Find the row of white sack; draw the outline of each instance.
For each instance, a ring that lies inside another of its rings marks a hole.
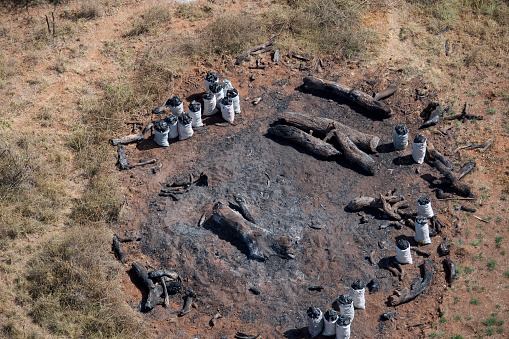
[[[167,126],[160,124],[159,129],[154,127],[154,141],[160,146],[165,147],[169,146],[169,140],[179,137],[179,140],[185,140],[189,138],[193,135],[193,126],[195,128],[204,126],[202,120],[202,113],[201,106],[198,102],[193,101],[190,106],[188,115],[192,118],[191,122],[186,124],[181,122],[181,118],[185,113],[176,112],[173,116],[175,117],[180,116],[176,119],[169,119],[171,115],[164,120]],[[223,119],[231,123],[234,123],[235,111],[232,102],[225,100],[225,104],[221,104],[220,108]],[[214,100],[212,100],[213,104],[213,110],[210,108],[212,107],[210,103],[205,102],[205,108],[211,113],[206,114],[211,115],[218,113],[219,109],[216,109]]]
[[[412,157],[415,162],[421,165],[424,161],[426,153],[427,140],[424,135],[419,134],[413,139],[412,150]],[[403,125],[399,125],[394,128],[393,134],[393,145],[396,150],[401,150],[405,149],[408,145],[409,129]]]

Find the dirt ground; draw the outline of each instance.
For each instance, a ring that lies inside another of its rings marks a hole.
[[[378,119],[362,108],[326,94],[304,89],[302,79],[311,72],[315,61],[301,62],[285,54],[280,65],[273,65],[268,54],[260,56],[268,65],[265,70],[250,70],[247,63],[234,67],[232,60],[207,60],[198,65],[166,93],[184,98],[184,107],[205,90],[204,76],[207,70],[215,70],[221,79],[229,79],[240,94],[242,111],[233,125],[227,124],[218,116],[208,117],[190,140],[172,142],[168,148],[158,147],[147,133],[144,141],[126,146],[129,163],[148,158],[157,158],[157,164],[121,171],[119,185],[125,188],[122,220],[112,228],[120,237],[141,236],[141,241],[121,244],[127,256],[123,284],[126,300],[152,328],[153,336],[159,338],[233,338],[236,332],[260,334],[262,338],[308,338],[306,309],[313,304],[325,312],[339,295],[348,292],[351,283],[358,278],[366,282],[375,278],[380,281],[380,291],[366,294],[366,310],[357,310],[352,327],[352,338],[424,338],[433,333],[462,333],[471,338],[484,330],[481,320],[498,311],[500,319],[508,319],[507,280],[501,273],[509,269],[504,256],[497,259],[497,275],[477,260],[479,253],[487,260],[502,252],[495,242],[496,236],[507,236],[507,203],[503,198],[504,176],[508,175],[506,140],[503,114],[487,115],[483,104],[487,99],[502,113],[505,104],[499,92],[506,89],[507,81],[500,75],[471,70],[464,80],[465,92],[457,93],[448,88],[432,91],[419,71],[409,77],[400,61],[406,50],[397,37],[400,25],[397,8],[393,6],[380,21],[387,38],[387,45],[377,62],[326,60],[315,76],[346,84],[370,94],[382,90],[394,79],[400,79],[400,89],[385,101],[394,109],[394,116],[384,120]],[[434,264],[434,276],[430,287],[412,302],[396,307],[388,307],[388,299],[395,289],[407,289],[420,275],[424,258],[413,253],[414,264],[405,266],[406,277],[402,281],[381,267],[384,260],[395,255],[395,242],[403,237],[415,246],[413,229],[378,228],[388,219],[377,209],[360,213],[347,211],[346,205],[357,196],[376,196],[395,189],[409,201],[411,211],[416,211],[416,201],[422,194],[431,197],[434,211],[446,225],[442,234],[432,238],[432,244],[424,247]],[[293,111],[337,120],[361,131],[379,136],[381,140],[374,157],[379,171],[371,177],[343,157],[332,161],[322,160],[299,147],[268,136],[267,130],[277,119],[278,113]],[[144,8],[144,4],[131,4],[86,25],[84,56],[73,71],[59,74],[49,71],[42,61],[27,77],[48,73],[46,87],[30,109],[36,110],[65,94],[66,118],[73,119],[78,115],[75,85],[91,86],[106,73],[118,74],[119,65],[110,63],[100,52],[103,40],[120,38],[127,17]],[[396,151],[392,145],[392,131],[397,124],[405,124],[410,130],[410,137],[422,132],[437,149],[454,162],[456,170],[472,158],[478,163],[475,171],[463,180],[473,187],[477,201],[437,200],[432,181],[442,176],[427,164],[418,165],[411,161],[411,144],[406,150]],[[236,193],[243,196],[259,227],[276,236],[289,236],[295,250],[295,259],[283,259],[275,253],[263,262],[249,259],[243,244],[210,218],[215,202],[231,202]],[[159,305],[151,312],[141,313],[141,303],[147,296],[130,271],[132,262],[143,262],[154,268],[175,270],[183,279],[183,289],[170,297],[170,308]],[[423,121],[418,115],[431,100],[447,106],[455,95],[460,97],[453,106],[459,112],[464,101],[471,102],[470,110],[485,116],[481,122],[440,122],[435,128],[417,130]],[[452,286],[446,283],[443,265],[436,249],[446,236],[452,241],[450,259],[462,266],[479,265],[472,275],[461,272]],[[192,174],[195,179],[202,172],[208,176],[209,186],[196,187],[176,200],[158,195],[164,184]],[[485,141],[492,133],[496,138],[489,152],[480,154],[476,150],[453,152],[461,143]],[[198,295],[189,315],[178,317],[184,302],[184,291],[191,289]],[[458,209],[460,205],[475,207],[482,218],[494,215],[490,223],[482,223]],[[158,118],[147,106],[144,111],[125,118],[147,123]],[[65,134],[70,124],[61,116],[50,127]],[[13,126],[22,126],[30,115],[12,115]],[[380,322],[380,314],[394,311],[395,318]],[[482,228],[484,241],[474,247],[473,241]],[[471,303],[473,285],[482,305]],[[467,315],[478,316],[476,323],[466,323]],[[377,265],[370,265],[369,254],[374,251]],[[221,316],[213,327],[210,322],[218,312]],[[130,125],[125,125],[124,135],[133,132]],[[485,199],[482,186],[492,190]],[[321,291],[308,290],[313,286],[323,286]],[[206,220],[200,227],[199,220],[205,212]],[[479,90],[475,97],[466,94]],[[64,47],[58,53],[69,53]],[[112,168],[117,160],[111,157]],[[261,98],[256,106],[252,101]]]

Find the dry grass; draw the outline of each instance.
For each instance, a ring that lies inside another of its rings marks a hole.
[[[166,6],[152,6],[142,14],[140,18],[136,19],[131,29],[124,33],[124,37],[133,37],[141,35],[149,32],[155,29],[160,25],[169,23],[171,19],[171,14],[169,8]]]

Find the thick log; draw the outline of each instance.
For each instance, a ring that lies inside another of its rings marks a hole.
[[[278,115],[278,119],[286,124],[291,125],[306,131],[310,130],[326,135],[334,128],[332,124],[336,123],[335,128],[345,134],[359,148],[367,152],[376,153],[376,148],[379,144],[380,138],[376,136],[364,133],[331,119],[313,116],[305,114],[293,112],[285,112]]]
[[[446,282],[450,284],[456,278],[457,272],[456,267],[453,261],[449,259],[444,259],[443,262],[444,268],[446,275]]]
[[[181,317],[189,313],[193,302],[196,297],[195,291],[189,290],[187,292],[186,290],[186,295],[184,304],[183,309],[179,311],[178,316]]]
[[[386,104],[382,102],[374,100],[374,98],[365,93],[353,89],[342,84],[324,80],[314,77],[305,77],[303,80],[306,87],[331,93],[351,101],[359,105],[380,118],[388,118],[393,115],[392,109]]]
[[[374,96],[374,100],[379,101],[379,100],[383,100],[389,97],[394,94],[397,90],[399,86],[397,78],[390,83],[388,87],[380,92],[376,93]]]
[[[339,143],[344,153],[346,158],[350,161],[357,164],[367,172],[371,175],[374,175],[376,171],[376,162],[368,155],[355,146],[355,144],[342,132],[336,129],[334,132],[334,135]],[[333,125],[336,126],[336,124]]]
[[[382,200],[379,198],[363,196],[354,199],[348,204],[347,208],[352,211],[358,211],[366,207],[373,208],[383,208]],[[403,200],[405,198],[401,195],[397,196],[389,197],[387,201],[390,203],[395,203]]]
[[[144,139],[143,135],[137,134],[130,134],[132,135],[125,136],[121,138],[115,139],[111,139],[109,140],[110,144],[114,146],[130,144],[131,143],[137,142]]]
[[[154,284],[152,280],[149,277],[144,265],[140,262],[136,262],[132,264],[132,267],[133,271],[138,279],[142,284],[145,288],[150,289],[154,288]]]
[[[129,165],[126,156],[125,149],[123,146],[119,146],[117,150],[118,156],[118,162],[120,166],[121,169],[128,169],[129,167]]]
[[[256,225],[246,220],[239,214],[226,205],[220,202],[219,202],[214,205],[212,220],[222,226],[227,228],[231,233],[236,235],[246,246],[248,250],[250,259],[263,261],[267,259],[271,253],[270,245],[268,243],[267,232]]]
[[[330,144],[322,140],[312,136],[302,131],[297,128],[292,126],[282,125],[277,125],[268,129],[268,133],[276,137],[287,140],[303,147],[312,153],[324,159],[327,159],[331,157],[340,155],[342,153],[339,151]]]
[[[431,158],[439,161],[448,169],[452,171],[454,168],[452,164],[448,159],[435,149],[433,145],[429,142],[426,147],[427,152],[425,153]]]
[[[454,174],[454,173],[449,170],[445,166],[441,161],[436,160],[431,164],[443,175],[444,175],[445,180],[450,184],[452,188],[462,195],[468,197],[471,195],[471,188],[467,185],[460,182]]]
[[[239,65],[243,62],[246,57],[254,52],[264,49],[270,46],[275,42],[275,38],[273,38],[268,41],[262,44],[251,48],[246,51],[236,60],[235,65]]]
[[[426,259],[424,263],[424,278],[422,283],[412,290],[408,290],[402,293],[398,296],[392,296],[388,299],[391,306],[396,306],[405,303],[414,299],[424,291],[430,284],[432,280],[433,276],[433,265],[431,260]]]
[[[143,308],[143,311],[147,312],[151,310],[156,306],[159,301],[160,298],[164,291],[162,285],[155,285],[154,287],[149,290],[149,293],[145,304]]]
[[[162,277],[168,277],[174,280],[176,280],[180,278],[179,274],[174,271],[169,270],[165,269],[162,269],[158,270],[154,270],[149,272],[148,274],[149,278],[154,279],[158,279]]]

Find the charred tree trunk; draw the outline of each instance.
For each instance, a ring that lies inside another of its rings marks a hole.
[[[133,134],[131,135],[125,136],[121,138],[115,139],[110,139],[109,141],[111,145],[116,146],[120,145],[124,145],[136,142],[144,139],[144,137],[142,135],[138,134]]]
[[[376,171],[376,164],[374,160],[368,155],[362,151],[358,149],[352,141],[342,132],[336,129],[334,132],[334,135],[338,141],[344,153],[346,158],[353,163],[357,164],[367,172],[371,175],[374,175]]]
[[[471,188],[467,185],[460,182],[454,174],[454,173],[449,170],[445,166],[441,161],[436,160],[433,162],[433,166],[443,175],[446,180],[451,186],[452,188],[462,195],[468,197],[471,195]]]
[[[324,80],[314,77],[307,77],[303,79],[304,85],[308,88],[324,91],[344,98],[364,108],[375,115],[380,118],[388,118],[392,116],[393,112],[389,106],[382,102],[374,100],[374,98],[365,93],[353,89],[342,84]]]
[[[286,124],[291,125],[306,131],[310,130],[326,135],[334,128],[342,132],[359,148],[367,152],[376,153],[376,148],[379,144],[380,138],[376,136],[364,133],[331,119],[319,117],[293,112],[286,112],[279,115],[278,119]],[[333,127],[334,122],[337,124]]]
[[[340,155],[342,153],[339,151],[330,144],[322,140],[312,136],[302,131],[295,127],[291,126],[282,125],[279,125],[269,128],[268,133],[278,138],[284,139],[303,147],[312,153],[324,159],[327,159],[331,157]]]
[[[433,276],[433,265],[430,259],[426,259],[424,263],[424,278],[421,284],[412,290],[408,290],[402,293],[398,296],[391,296],[389,301],[391,306],[396,306],[405,303],[414,299],[424,291],[430,284],[432,280]]]

